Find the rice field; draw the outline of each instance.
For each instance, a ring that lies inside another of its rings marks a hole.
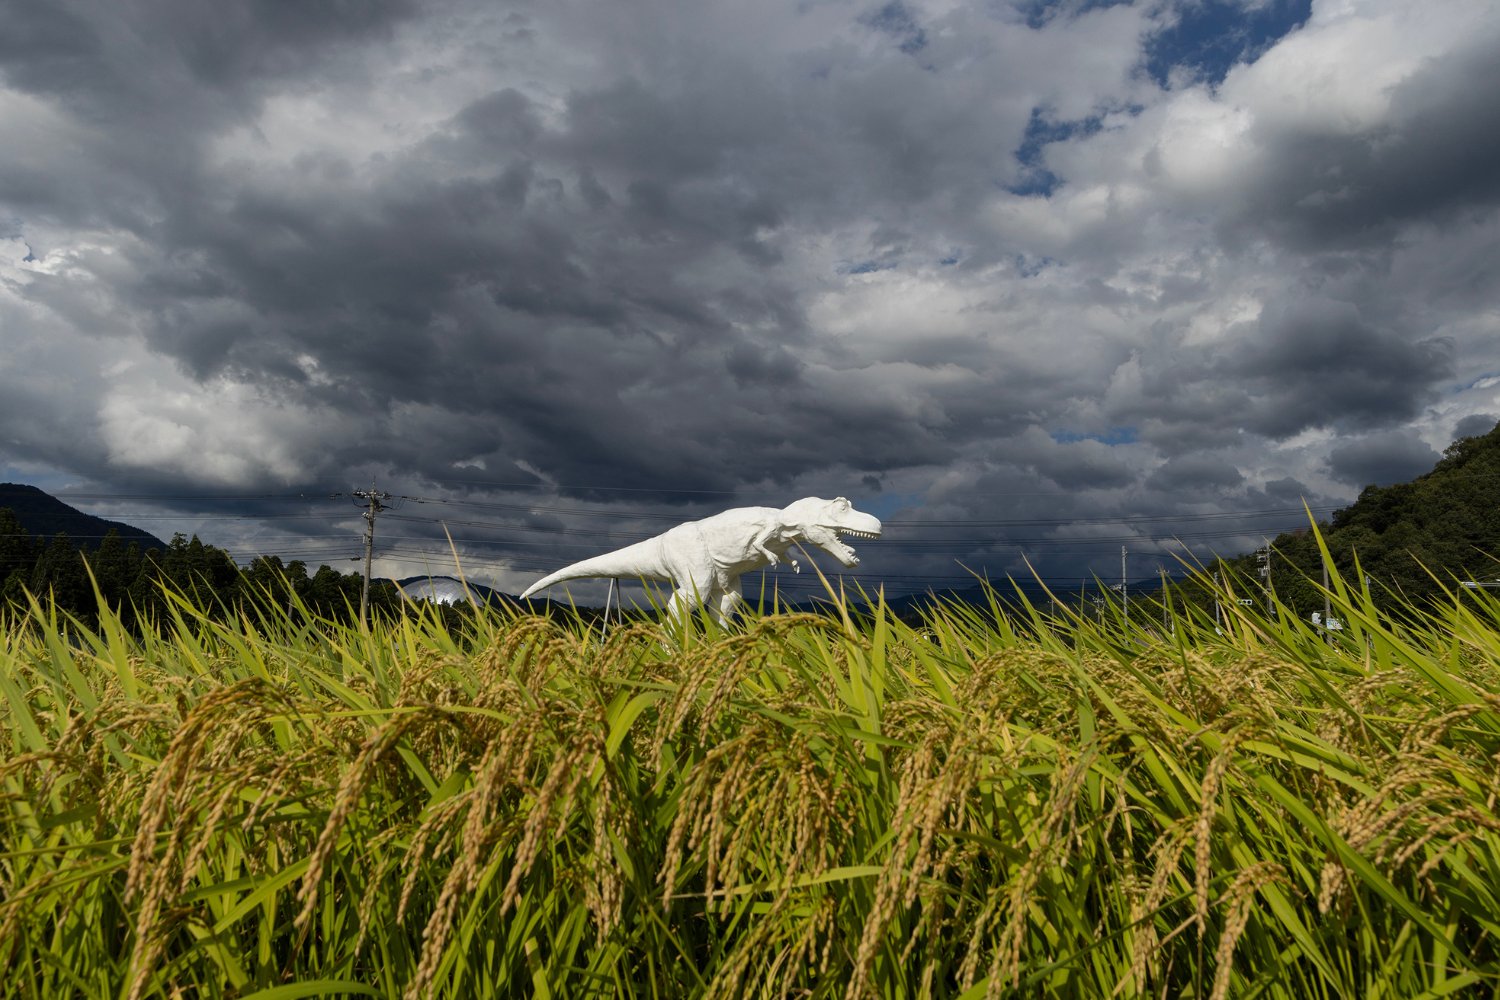
[[[1455,997],[1500,995],[1500,604],[1473,592],[1394,624],[1336,578],[1331,603],[1347,627],[1330,642],[1308,624],[1226,603],[1228,621],[1181,611],[1169,629],[1106,615],[1103,622],[947,606],[914,627],[874,609],[752,615],[733,631],[634,623],[608,633],[508,611],[481,612],[456,632],[434,615],[341,628],[271,600],[263,612],[211,617],[182,598],[157,633],[130,636],[109,613],[89,629],[36,603],[2,621],[0,654],[0,989],[6,997],[889,997]]]

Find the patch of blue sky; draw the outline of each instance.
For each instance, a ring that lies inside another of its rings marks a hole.
[[[1020,197],[1050,197],[1062,183],[1062,178],[1043,166],[1023,163],[1020,176],[1009,184],[1003,185],[1006,191]]]
[[[891,0],[877,10],[860,18],[861,23],[892,38],[901,52],[913,56],[927,46],[926,32],[917,21],[911,10],[900,0]]]
[[[1019,177],[1004,188],[1011,193],[1020,196],[1050,196],[1062,182],[1061,178],[1046,167],[1044,161],[1044,149],[1049,144],[1092,134],[1102,127],[1103,115],[1096,115],[1076,120],[1059,120],[1051,118],[1043,107],[1033,107],[1022,141],[1013,154],[1021,168]]]
[[[1100,433],[1084,433],[1069,431],[1053,431],[1050,435],[1055,442],[1062,443],[1075,443],[1086,440],[1096,441],[1105,445],[1114,446],[1136,443],[1139,439],[1138,429],[1131,426],[1117,426]]]
[[[1451,391],[1456,394],[1477,389],[1486,389],[1493,388],[1500,384],[1500,372],[1491,371],[1480,375],[1463,384],[1457,386]]]
[[[49,470],[41,467],[16,465],[8,463],[0,463],[0,482],[30,485],[50,494],[55,495],[71,487],[77,487],[79,483],[77,476]]]
[[[920,506],[923,499],[922,493],[886,493],[882,492],[860,498],[854,503],[857,508],[883,520],[887,519],[899,511]]]
[[[25,235],[24,231],[18,219],[8,219],[0,223],[0,240],[17,240],[25,245],[27,252],[26,256],[20,259],[24,262],[32,262],[38,259],[35,254],[35,249]]]
[[[837,269],[838,273],[855,275],[875,273],[881,271],[893,269],[896,265],[892,263],[873,260],[867,260],[856,263],[841,264]]]
[[[1018,254],[1013,257],[1016,271],[1022,278],[1029,278],[1037,276],[1049,267],[1062,263],[1055,258],[1046,255],[1036,256]]]
[[[1278,41],[1305,23],[1310,15],[1311,0],[1264,0],[1260,3],[1241,0],[1198,0],[1178,5],[1176,22],[1146,40],[1144,69],[1159,85],[1166,86],[1175,74],[1185,71],[1191,79],[1217,85],[1235,64],[1252,62]]]

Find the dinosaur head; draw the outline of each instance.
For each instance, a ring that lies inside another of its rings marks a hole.
[[[802,540],[814,544],[828,552],[847,567],[858,566],[859,560],[853,548],[843,543],[842,535],[864,538],[878,538],[882,531],[881,522],[873,516],[855,509],[847,498],[839,497],[829,500],[810,496],[794,502],[783,509],[783,515]]]

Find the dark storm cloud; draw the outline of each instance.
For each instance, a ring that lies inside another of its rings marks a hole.
[[[1500,198],[1500,37],[1492,26],[1459,51],[1423,66],[1391,91],[1389,116],[1377,125],[1351,132],[1316,132],[1279,123],[1261,127],[1254,135],[1263,145],[1269,169],[1259,177],[1237,225],[1264,232],[1299,248],[1347,247],[1390,239],[1414,222],[1440,223],[1465,211],[1494,208]]]
[[[476,499],[496,493],[695,516],[722,505],[876,489],[912,517],[1035,518],[1059,545],[1033,554],[1055,569],[1080,563],[1073,536],[1141,535],[1129,516],[1202,506],[1273,507],[1340,488],[1330,479],[1416,460],[1418,438],[1369,438],[1370,429],[1414,427],[1453,373],[1500,370],[1482,354],[1496,279],[1493,250],[1496,79],[1479,37],[1399,82],[1385,123],[1340,130],[1268,118],[1250,131],[1251,166],[1169,135],[1204,194],[1184,197],[1149,175],[1148,155],[1086,155],[1162,122],[1157,111],[1193,94],[1158,87],[1139,67],[1171,73],[1161,40],[1176,7],[1108,2],[933,6],[913,2],[632,8],[231,0],[210,6],[181,3],[14,4],[0,33],[0,123],[12,127],[0,175],[0,323],[26,341],[0,379],[7,460],[53,460],[70,473],[167,492],[214,484],[443,484]],[[552,561],[538,538],[584,529],[576,516],[510,510],[500,536],[538,567]],[[868,567],[945,572],[965,552],[862,547]],[[1009,533],[969,534],[953,543],[992,567],[1024,565]],[[22,365],[72,375],[81,355],[92,365],[65,389],[12,393]],[[1251,12],[1246,36],[1209,76],[1271,44]],[[1054,523],[1070,517],[1126,519],[1073,532]],[[1205,135],[1227,109],[1199,95]],[[1486,403],[1470,388],[1443,422]],[[49,453],[46,424],[79,430]],[[623,533],[663,526],[640,516]]]
[[[643,226],[642,195],[604,201],[567,162],[537,166],[528,147],[544,137],[527,99],[502,91],[461,111],[445,134],[357,195],[267,186],[255,177],[220,175],[225,211],[207,214],[180,209],[172,219],[174,244],[185,249],[165,261],[143,251],[131,299],[151,316],[150,343],[201,377],[222,373],[251,377],[278,373],[288,392],[304,392],[351,411],[413,403],[493,416],[489,437],[503,439],[568,480],[664,478],[722,483],[724,458],[693,446],[703,427],[733,428],[750,412],[715,383],[726,365],[739,384],[790,372],[784,346],[749,340],[736,326],[763,327],[794,343],[798,327],[786,292],[752,273],[745,254],[724,253],[724,276],[690,287],[672,278],[771,218],[755,211],[695,210],[682,199]],[[428,474],[486,447],[457,420],[447,439],[426,450]],[[483,158],[483,150],[503,156],[486,172],[445,181],[424,176]],[[782,456],[782,475],[798,472],[796,456]],[[317,365],[317,380],[303,373],[305,358]],[[635,414],[637,404],[651,407],[657,416]]]
[[[1330,469],[1337,478],[1352,486],[1385,485],[1410,480],[1431,470],[1441,456],[1423,441],[1408,433],[1393,432],[1387,434],[1358,439],[1332,449],[1329,461]]]
[[[1161,446],[1191,448],[1228,443],[1226,437],[1245,430],[1274,440],[1288,438],[1306,429],[1326,426],[1355,431],[1405,422],[1419,413],[1453,372],[1453,344],[1441,338],[1418,338],[1370,321],[1353,302],[1309,298],[1268,308],[1257,322],[1230,328],[1222,342],[1210,347],[1172,348],[1172,358],[1153,356],[1142,390],[1129,407],[1120,407],[1115,416],[1142,423],[1145,437]]]
[[[1454,440],[1483,435],[1488,433],[1495,428],[1500,421],[1494,414],[1486,413],[1469,415],[1459,421],[1454,428],[1453,435]]]
[[[1317,492],[1293,477],[1284,477],[1279,479],[1265,483],[1261,490],[1268,502],[1265,506],[1294,506],[1306,503],[1310,505],[1326,503],[1328,498],[1320,497]]]
[[[1106,398],[1105,411],[1113,421],[1138,427],[1141,438],[1161,450],[1170,461],[1158,474],[1171,477],[1178,457],[1230,448],[1253,449],[1255,440],[1284,441],[1312,429],[1326,428],[1345,435],[1404,424],[1414,419],[1445,390],[1455,368],[1455,344],[1444,337],[1424,337],[1412,331],[1415,320],[1377,294],[1349,300],[1304,293],[1266,306],[1257,319],[1232,325],[1206,343],[1183,344],[1179,333],[1163,329],[1160,343],[1149,346],[1115,369],[1116,388]],[[1204,466],[1205,489],[1217,484]]]
[[[73,2],[8,4],[0,37],[0,80],[18,92],[58,102],[80,126],[44,163],[23,163],[0,172],[0,200],[37,215],[90,226],[103,222],[135,228],[146,227],[201,185],[195,157],[202,142],[255,112],[263,95],[297,80],[337,71],[347,46],[383,36],[416,9],[404,0],[279,2],[275,0],[234,0],[206,5],[183,0],[163,2]]]
[[[807,198],[808,191],[777,185],[784,164],[755,163],[795,115],[783,99],[754,77],[712,94],[651,91],[633,79],[571,95],[560,123],[549,128],[531,99],[509,87],[469,103],[434,137],[357,183],[352,166],[331,156],[297,163],[294,176],[228,166],[200,174],[164,221],[171,257],[143,244],[135,254],[136,281],[121,289],[147,317],[148,342],[201,379],[227,374],[352,414],[372,411],[372,426],[395,428],[386,409],[435,405],[456,416],[446,434],[416,450],[392,440],[385,450],[435,477],[454,461],[504,450],[567,481],[676,482],[719,489],[745,479],[786,479],[828,462],[826,449],[802,445],[806,427],[860,421],[864,431],[839,449],[844,461],[881,468],[909,453],[943,454],[943,443],[875,396],[841,409],[796,392],[799,364],[786,350],[805,338],[796,292],[764,267],[778,259],[774,243],[757,238],[783,224],[777,202]],[[856,142],[905,144],[938,164],[932,141],[909,142],[898,117],[890,134],[865,133]],[[330,469],[369,451],[367,439],[320,459]],[[191,153],[180,153],[179,171],[194,170]],[[836,181],[819,175],[815,190]]]
[[[407,0],[298,0],[227,0],[207,6],[187,0],[148,3],[141,0],[62,0],[45,4],[27,3],[7,5],[6,30],[0,37],[0,71],[8,85],[29,92],[61,95],[92,113],[138,111],[164,102],[177,110],[193,107],[202,87],[224,96],[253,81],[297,75],[318,69],[329,47],[383,35],[396,23],[414,14],[418,7]],[[186,82],[198,87],[178,90]]]
[[[741,387],[790,385],[798,379],[803,366],[794,355],[778,344],[760,348],[743,343],[729,349],[725,355],[725,369]]]
[[[209,118],[220,131],[253,112],[260,98],[300,74],[317,74],[319,47],[379,36],[408,9],[376,7],[338,29],[322,4],[292,15],[239,5],[161,25],[171,55],[128,75],[124,54],[94,60],[125,21],[153,34],[153,21],[87,16],[81,31],[37,20],[29,34],[67,39],[42,67],[44,45],[13,63],[10,74],[91,114],[133,114],[175,129],[182,142],[153,143],[155,165],[123,163],[131,178],[171,177],[157,219],[121,219],[148,239],[125,252],[134,270],[116,288],[142,315],[147,342],[201,380],[226,375],[352,414],[372,412],[371,427],[394,427],[385,411],[402,406],[438,406],[456,415],[448,435],[420,450],[420,470],[435,475],[451,461],[504,448],[566,480],[666,480],[720,486],[745,476],[790,477],[828,460],[822,449],[798,446],[804,422],[838,423],[852,418],[821,400],[793,399],[798,367],[787,349],[805,338],[795,290],[764,269],[780,259],[774,235],[793,205],[828,204],[873,191],[861,163],[877,167],[874,183],[923,199],[942,189],[937,173],[953,163],[942,150],[952,115],[892,74],[842,67],[803,105],[745,65],[730,62],[684,89],[652,87],[632,77],[570,93],[563,116],[548,126],[531,98],[506,87],[463,106],[438,134],[374,171],[329,152],[305,158],[286,169],[208,163],[198,127]],[[842,449],[848,461],[886,465],[906,449],[940,454],[941,444],[872,398],[858,417],[874,431]],[[832,158],[779,140],[788,133],[823,134],[827,115],[856,124]],[[918,32],[893,7],[870,24],[879,31]],[[331,469],[370,449],[359,439],[321,457]],[[86,200],[69,191],[52,190],[55,211]],[[57,309],[68,293],[30,292]],[[121,144],[121,133],[106,132],[91,141]],[[489,415],[488,441],[479,423],[458,417]],[[742,457],[762,440],[771,452]]]
[[[1050,483],[1067,490],[1110,490],[1136,482],[1140,470],[1120,448],[1093,440],[1057,440],[1036,432],[1029,432],[1017,438],[1006,450],[1018,464],[1044,477]]]
[[[1197,497],[1221,494],[1239,487],[1246,479],[1236,466],[1223,458],[1211,455],[1194,453],[1174,457],[1165,462],[1145,480],[1147,488],[1176,495],[1190,494]]]
[[[1394,424],[1412,418],[1433,395],[1438,382],[1452,375],[1452,344],[1437,338],[1418,339],[1372,322],[1352,303],[1321,299],[1310,299],[1267,310],[1254,330],[1241,330],[1233,346],[1213,365],[1214,376],[1244,387],[1250,398],[1243,425],[1270,438],[1285,438],[1308,427],[1331,425],[1351,429]]]

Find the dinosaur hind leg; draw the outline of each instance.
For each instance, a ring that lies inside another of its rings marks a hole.
[[[719,624],[725,628],[729,627],[734,615],[742,600],[742,592],[736,581],[736,583],[719,592],[715,610],[715,617]]]
[[[738,587],[723,590],[713,589],[706,596],[682,587],[674,592],[668,603],[667,614],[672,621],[682,621],[697,607],[706,607],[713,618],[722,627],[728,628],[742,599],[742,595]]]
[[[666,617],[673,622],[685,622],[695,608],[702,603],[696,590],[685,587],[680,587],[674,591],[667,603]]]

